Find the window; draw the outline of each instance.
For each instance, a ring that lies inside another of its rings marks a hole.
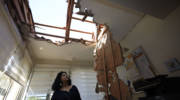
[[[7,94],[8,92],[9,87],[10,89],[11,82],[10,78],[2,72],[0,70],[0,100],[3,100]]]
[[[22,86],[16,82],[14,80],[7,96],[6,100],[17,100],[19,94],[21,89],[22,89]]]
[[[17,100],[19,94],[22,88],[22,86],[18,83],[13,80],[3,72],[0,71],[0,100]]]

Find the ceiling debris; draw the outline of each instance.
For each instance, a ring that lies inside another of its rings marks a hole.
[[[86,7],[83,12],[81,11],[80,11],[75,14],[83,15],[84,16],[82,20],[82,21],[86,21],[85,20],[88,16],[93,17],[93,15],[90,9],[89,11]]]
[[[5,0],[3,1],[5,6],[5,8],[6,6],[13,20],[17,26],[22,36],[27,35],[27,32],[32,31],[34,31],[34,23],[31,11],[29,5],[28,0]]]

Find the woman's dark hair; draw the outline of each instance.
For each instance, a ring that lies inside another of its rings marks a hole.
[[[61,83],[62,85],[61,77],[63,73],[64,73],[68,74],[66,72],[62,71],[58,73],[56,77],[52,86],[52,90],[55,91],[56,91],[62,88],[62,86]],[[69,77],[68,84],[69,85],[71,85],[71,79]]]

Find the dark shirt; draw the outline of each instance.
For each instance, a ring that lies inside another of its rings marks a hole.
[[[81,98],[78,90],[76,86],[73,85],[71,89],[70,88],[69,92],[60,90],[58,90],[54,92],[52,97],[51,100],[81,100]]]

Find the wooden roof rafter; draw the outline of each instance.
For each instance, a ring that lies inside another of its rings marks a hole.
[[[57,38],[66,39],[66,37],[62,36],[53,35],[45,33],[37,32],[31,32],[32,34],[41,35],[53,37]],[[69,40],[74,41],[78,41],[79,42],[84,41],[85,42],[94,43],[94,41],[85,40],[83,39],[69,38]]]
[[[68,0],[68,10],[67,15],[66,28],[66,35],[65,42],[68,42],[69,38],[70,30],[71,23],[73,10],[74,4],[74,0]]]
[[[95,22],[87,20],[85,20],[82,22],[89,22],[87,23],[97,24]],[[71,18],[77,20],[78,20],[82,21],[83,20],[82,19],[74,17]]]
[[[53,28],[65,30],[68,28],[65,27],[59,27],[45,24],[35,23],[34,24],[36,25],[48,27]],[[87,32],[74,29],[68,29],[71,31],[82,33],[89,34],[93,34],[93,32]]]

